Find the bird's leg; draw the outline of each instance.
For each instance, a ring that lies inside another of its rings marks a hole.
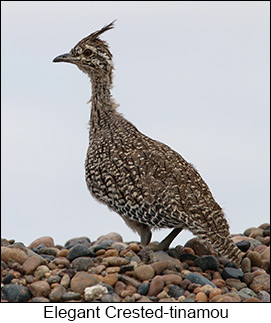
[[[171,243],[175,238],[182,230],[184,228],[180,227],[179,228],[175,228],[158,244],[152,244],[147,246],[146,248],[147,250],[151,250],[156,251],[161,250],[165,251],[168,250]]]
[[[174,228],[162,241],[158,244],[159,250],[168,250],[170,245],[177,235],[181,232],[183,228],[181,227],[179,228]]]
[[[141,243],[143,246],[147,246],[150,243],[152,234],[150,228],[147,226],[141,225],[143,226],[139,226],[141,227],[137,229],[137,230],[139,234],[141,239]]]

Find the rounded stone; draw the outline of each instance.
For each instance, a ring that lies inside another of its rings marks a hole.
[[[41,237],[37,239],[32,242],[31,243],[29,246],[30,249],[34,249],[38,247],[38,246],[42,244],[46,247],[54,247],[54,241],[52,237],[48,236],[43,236],[45,237]]]
[[[196,266],[201,268],[203,270],[201,271],[210,270],[217,270],[217,269],[219,265],[217,258],[211,255],[207,255],[198,258],[194,260],[194,262]]]
[[[262,263],[262,259],[261,255],[257,252],[256,251],[253,251],[249,252],[247,256],[251,261],[251,265],[254,266],[261,267]]]
[[[61,281],[61,277],[58,275],[52,275],[54,276],[50,276],[47,280],[47,281],[50,285],[52,284],[59,283]]]
[[[29,285],[29,289],[32,295],[36,297],[47,297],[50,293],[51,289],[50,286],[47,281],[36,281]]]
[[[252,290],[250,288],[244,287],[246,288],[241,288],[243,289],[239,290],[238,294],[241,298],[241,300],[244,300],[251,297],[257,297],[256,293]]]
[[[71,292],[67,292],[63,294],[62,299],[64,301],[66,301],[79,300],[81,297],[80,293]]]
[[[168,294],[169,296],[177,299],[181,296],[184,295],[185,291],[184,289],[176,285],[170,285],[168,288]]]
[[[163,251],[156,251],[149,254],[151,262],[163,261],[168,263],[168,264],[167,268],[170,269],[180,272],[181,272],[183,268],[182,264],[179,259],[177,259],[173,258]]]
[[[164,286],[164,282],[163,277],[158,275],[159,276],[155,276],[152,280],[149,287],[148,296],[156,296],[163,290]]]
[[[51,302],[61,302],[62,300],[62,298],[66,291],[65,287],[61,285],[56,285],[58,286],[55,286],[52,290],[49,295],[49,298]]]
[[[250,247],[250,245],[251,245],[249,241],[241,240],[242,241],[238,241],[236,244],[236,245],[242,252],[246,252]]]
[[[230,278],[241,279],[244,275],[242,271],[238,269],[229,267],[227,267],[223,269],[222,274],[221,274],[223,279],[226,280],[228,278]]]
[[[220,288],[214,288],[210,291],[209,296],[210,301],[213,297],[214,297],[218,295],[221,295],[222,291]]]
[[[228,286],[236,288],[236,290],[240,290],[247,287],[247,285],[239,280],[240,279],[229,278],[227,280],[226,278],[226,283]]]
[[[193,238],[186,242],[186,243],[184,247],[188,247],[193,249],[195,254],[196,255],[201,256],[206,255],[210,255],[211,253],[211,251],[208,245],[202,243],[198,238]]]
[[[138,293],[141,295],[147,295],[147,294],[149,290],[149,283],[145,282],[146,283],[142,283],[138,288]]]
[[[103,263],[105,263],[109,266],[121,266],[126,265],[130,262],[125,258],[112,256],[113,257],[108,257],[104,258]]]
[[[126,289],[126,284],[121,281],[117,281],[114,287],[115,291],[116,294],[119,295],[120,295],[122,291]]]
[[[208,302],[208,298],[206,294],[204,292],[200,292],[196,294],[195,299],[196,302]]]
[[[168,262],[164,261],[158,261],[151,264],[151,265],[154,270],[156,275],[158,275],[164,270],[168,268],[169,266]]]
[[[251,303],[262,302],[262,301],[255,297],[250,297],[252,298],[248,298],[244,300],[244,303]]]
[[[13,280],[11,279],[14,279],[14,275],[10,273],[9,273],[5,276],[4,276],[2,280],[3,284],[11,284],[9,283]]]
[[[49,268],[48,267],[44,265],[39,265],[41,266],[38,266],[34,272],[34,274],[33,274],[36,279],[40,279],[46,276],[46,274],[50,272]]]
[[[189,273],[185,278],[189,280],[193,283],[200,284],[200,285],[204,285],[208,284],[212,286],[212,287],[216,287],[215,284],[214,284],[209,280],[203,276],[199,274],[193,273]]]
[[[91,245],[91,242],[89,238],[87,237],[75,237],[77,238],[73,238],[69,240],[65,243],[64,247],[69,249],[74,246],[78,244],[81,244],[87,247],[88,249]]]
[[[69,275],[68,274],[64,274],[62,278],[61,277],[60,285],[65,286],[63,287],[68,288],[70,284],[70,280],[71,280]]]
[[[249,235],[249,237],[254,238],[256,238],[258,236],[262,237],[263,235],[263,229],[259,228],[257,228],[253,230]]]
[[[74,260],[76,258],[85,256],[90,257],[94,257],[95,255],[91,250],[84,245],[80,244],[76,244],[78,245],[73,246],[68,252],[66,256],[66,258],[70,261]]]
[[[134,271],[134,277],[139,280],[142,281],[152,279],[154,277],[155,273],[154,269],[149,265],[141,265],[143,266],[138,266]]]
[[[86,302],[90,302],[96,299],[101,299],[103,295],[107,293],[108,291],[106,287],[101,285],[97,285],[93,286],[85,288],[84,293],[84,298]]]
[[[250,288],[256,293],[260,292],[261,291],[265,291],[269,293],[270,293],[270,275],[266,274],[264,274],[254,277],[254,278],[251,284],[250,283]]]
[[[102,282],[105,284],[107,284],[111,286],[114,286],[118,280],[118,275],[113,273],[114,274],[108,274],[104,277],[103,278]]]
[[[2,260],[7,263],[8,263],[9,260],[12,259],[20,264],[22,264],[29,258],[25,252],[18,248],[12,247],[8,247],[2,246],[1,249],[1,260]]]
[[[27,302],[31,296],[28,288],[18,284],[10,284],[8,285],[4,285],[1,290],[1,297],[3,300],[7,300],[9,302]]]
[[[128,245],[128,249],[130,249],[135,252],[137,253],[138,252],[141,250],[140,246],[137,244],[139,243],[133,242]]]
[[[101,244],[101,243],[106,241],[119,242],[123,242],[123,239],[121,235],[115,232],[110,232],[112,233],[109,233],[98,238],[96,242],[95,241],[95,245]]]
[[[32,303],[39,303],[50,302],[50,300],[48,298],[44,297],[33,297],[31,300]]]
[[[114,249],[109,249],[105,251],[104,256],[105,257],[109,257],[114,256],[118,257],[119,255],[119,254],[118,250]]]
[[[89,287],[94,285],[98,282],[97,281],[92,275],[85,272],[77,272],[73,277],[71,280],[70,284],[71,288],[72,291],[78,293],[83,294],[84,291],[86,287]]]
[[[35,271],[37,267],[41,265],[42,261],[40,257],[32,256],[34,257],[29,257],[23,264],[23,269],[25,274],[27,275],[31,274]]]
[[[182,281],[182,277],[176,274],[168,274],[161,276],[165,284],[169,284],[170,283],[176,285],[181,285]]]
[[[241,267],[242,271],[245,273],[250,272],[251,270],[251,260],[247,257],[246,257],[242,260]]]
[[[265,291],[260,291],[257,296],[262,302],[270,303],[270,294]]]
[[[71,266],[74,269],[78,271],[88,271],[88,269],[94,266],[94,262],[92,258],[88,257],[80,257],[76,258],[72,261]]]
[[[253,231],[257,229],[256,227],[249,227],[251,228],[247,228],[244,232],[244,235],[247,236],[249,236]]]
[[[263,260],[268,260],[270,264],[270,247],[271,246],[267,247],[261,255]]]

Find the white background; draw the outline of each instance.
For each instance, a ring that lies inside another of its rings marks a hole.
[[[63,244],[72,237],[86,236],[95,241],[99,236],[114,231],[120,233],[125,241],[138,240],[137,235],[127,228],[119,216],[93,200],[86,187],[84,177],[84,161],[88,143],[88,133],[87,126],[90,110],[86,103],[90,97],[90,82],[75,66],[67,64],[52,64],[54,56],[68,52],[80,39],[117,18],[116,27],[102,36],[110,45],[115,64],[115,73],[113,95],[120,105],[119,111],[145,134],[170,146],[196,167],[211,189],[216,199],[226,212],[233,233],[243,232],[246,228],[268,222],[269,216],[269,45],[269,1],[198,2],[176,1],[143,2],[93,1],[50,1],[46,2],[30,1],[2,1],[2,237],[23,242],[27,245],[36,238],[46,235],[52,236],[57,244]],[[183,244],[192,235],[182,232],[173,244]],[[160,240],[167,234],[165,230],[154,233],[154,240]]]

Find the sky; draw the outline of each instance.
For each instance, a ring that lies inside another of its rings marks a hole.
[[[87,189],[84,176],[84,162],[88,144],[88,123],[90,112],[90,83],[86,75],[70,64],[53,64],[52,59],[58,55],[68,52],[79,40],[117,18],[115,28],[103,34],[102,38],[110,44],[115,66],[113,96],[120,105],[118,110],[142,132],[152,138],[164,142],[195,166],[210,188],[216,200],[224,210],[230,225],[231,233],[242,233],[246,228],[260,225],[269,221],[269,162],[270,14],[269,1],[234,1],[230,2],[210,1],[143,1],[81,1],[1,1],[2,39],[1,156],[1,236],[28,244],[40,236],[52,236],[57,244],[64,244],[69,238],[87,236],[93,241],[110,232],[117,232],[122,235],[124,241],[139,241],[138,236],[129,229],[118,215],[93,199]],[[188,232],[182,232],[171,245],[183,244],[193,236]],[[153,233],[153,240],[162,240],[170,230],[164,229]]]

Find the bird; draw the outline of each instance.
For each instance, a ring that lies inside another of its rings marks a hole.
[[[85,164],[85,178],[88,189],[93,197],[120,215],[128,227],[139,234],[142,247],[152,247],[156,250],[168,250],[170,245],[176,236],[184,229],[188,230],[202,241],[210,244],[217,253],[239,266],[242,259],[242,252],[234,243],[230,236],[229,225],[223,210],[215,200],[208,186],[193,165],[185,160],[182,156],[167,145],[151,138],[141,132],[118,111],[118,106],[111,93],[113,82],[113,57],[108,43],[100,38],[102,34],[114,28],[115,20],[100,29],[83,38],[67,53],[54,57],[53,62],[64,62],[74,64],[89,77],[91,84],[91,111],[89,123],[89,144]],[[152,230],[170,228],[171,232],[157,245],[151,243]]]

